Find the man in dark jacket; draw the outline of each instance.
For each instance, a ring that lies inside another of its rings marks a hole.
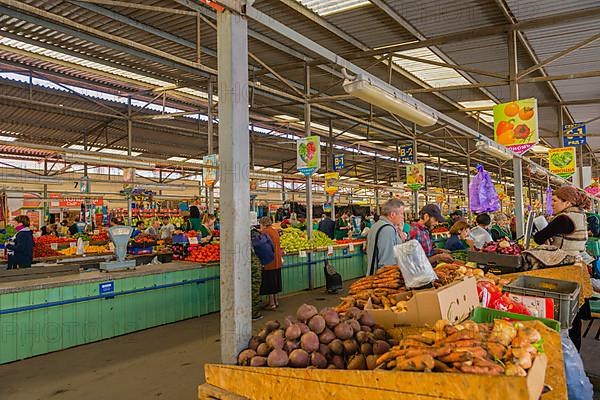
[[[8,241],[6,246],[8,258],[8,269],[25,268],[31,267],[33,260],[33,250],[34,246],[33,233],[29,227],[31,222],[27,216],[22,215],[16,217],[15,220],[17,224],[16,228],[17,232],[15,236]]]
[[[326,234],[329,238],[334,239],[335,222],[330,218],[328,213],[324,213],[323,215],[323,219],[319,222],[318,226],[318,230]]]

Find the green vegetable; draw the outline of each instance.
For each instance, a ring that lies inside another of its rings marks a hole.
[[[543,349],[544,339],[542,338],[532,345],[539,353],[544,353],[544,347]]]
[[[556,166],[560,168],[567,166],[573,159],[573,154],[569,152],[565,152],[563,153],[555,153],[551,155],[550,159],[552,163]]]

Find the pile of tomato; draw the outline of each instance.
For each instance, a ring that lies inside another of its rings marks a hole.
[[[59,252],[52,249],[49,244],[37,242],[34,246],[33,257],[35,258],[39,258],[54,257],[61,256],[63,255]]]
[[[360,244],[365,242],[365,239],[338,239],[340,240],[336,240],[336,244],[347,244],[351,243],[356,244]]]
[[[96,235],[91,236],[90,239],[92,241],[104,241],[109,240],[109,236],[107,231],[102,230]]]
[[[77,240],[72,238],[60,237],[59,237],[52,235],[46,235],[33,239],[37,246],[37,244],[46,244],[48,245],[52,243],[67,243],[76,242]]]
[[[220,244],[209,244],[192,248],[188,248],[188,254],[185,260],[194,262],[203,263],[211,262],[220,260]]]

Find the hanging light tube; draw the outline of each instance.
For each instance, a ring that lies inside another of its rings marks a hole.
[[[509,160],[513,158],[513,155],[506,151],[491,145],[484,142],[477,142],[476,145],[477,150],[481,151],[491,156],[504,160]]]
[[[77,154],[67,153],[63,155],[63,159],[68,162],[85,163],[94,163],[103,165],[128,168],[129,167],[147,168],[151,169],[155,168],[155,163],[147,162],[139,160],[119,159],[107,157],[101,157],[93,155],[81,154]]]
[[[434,125],[437,121],[437,115],[431,110],[421,109],[416,105],[409,101],[410,97],[405,93],[387,88],[383,88],[372,82],[367,78],[360,75],[353,79],[345,73],[346,78],[343,83],[343,89],[350,95],[360,99],[368,103],[388,111],[403,118],[425,127]]]

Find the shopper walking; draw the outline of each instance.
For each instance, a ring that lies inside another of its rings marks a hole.
[[[427,204],[419,211],[419,219],[415,222],[411,224],[411,229],[409,233],[409,240],[417,240],[421,245],[430,262],[434,265],[440,262],[448,262],[452,261],[452,257],[447,250],[434,248],[433,241],[431,237],[431,230],[440,223],[445,221],[438,206],[434,204]]]
[[[29,217],[22,215],[15,218],[17,233],[6,244],[8,260],[8,269],[26,268],[30,268],[33,262],[33,252],[34,246],[33,233],[30,228],[30,222]]]
[[[389,199],[382,207],[382,213],[377,222],[374,223],[367,235],[367,253],[368,257],[367,270],[367,275],[372,275],[380,268],[387,265],[396,265],[397,263],[394,251],[394,246],[401,244],[401,239],[395,226],[402,226],[404,222],[404,203],[398,199]]]
[[[254,228],[251,231],[251,242],[252,246],[251,251],[251,287],[252,309],[252,320],[258,320],[262,318],[262,314],[260,313],[261,301],[261,293],[262,277],[264,265],[273,261],[275,256],[273,243],[268,235],[259,231],[258,229]]]
[[[272,310],[276,309],[279,305],[278,299],[278,295],[282,290],[281,271],[282,263],[282,254],[279,233],[272,226],[272,219],[268,215],[260,219],[261,232],[269,237],[273,243],[274,253],[274,258],[272,262],[265,265],[264,266],[262,274],[262,281],[260,291],[260,295],[269,295],[269,302],[266,308]]]

